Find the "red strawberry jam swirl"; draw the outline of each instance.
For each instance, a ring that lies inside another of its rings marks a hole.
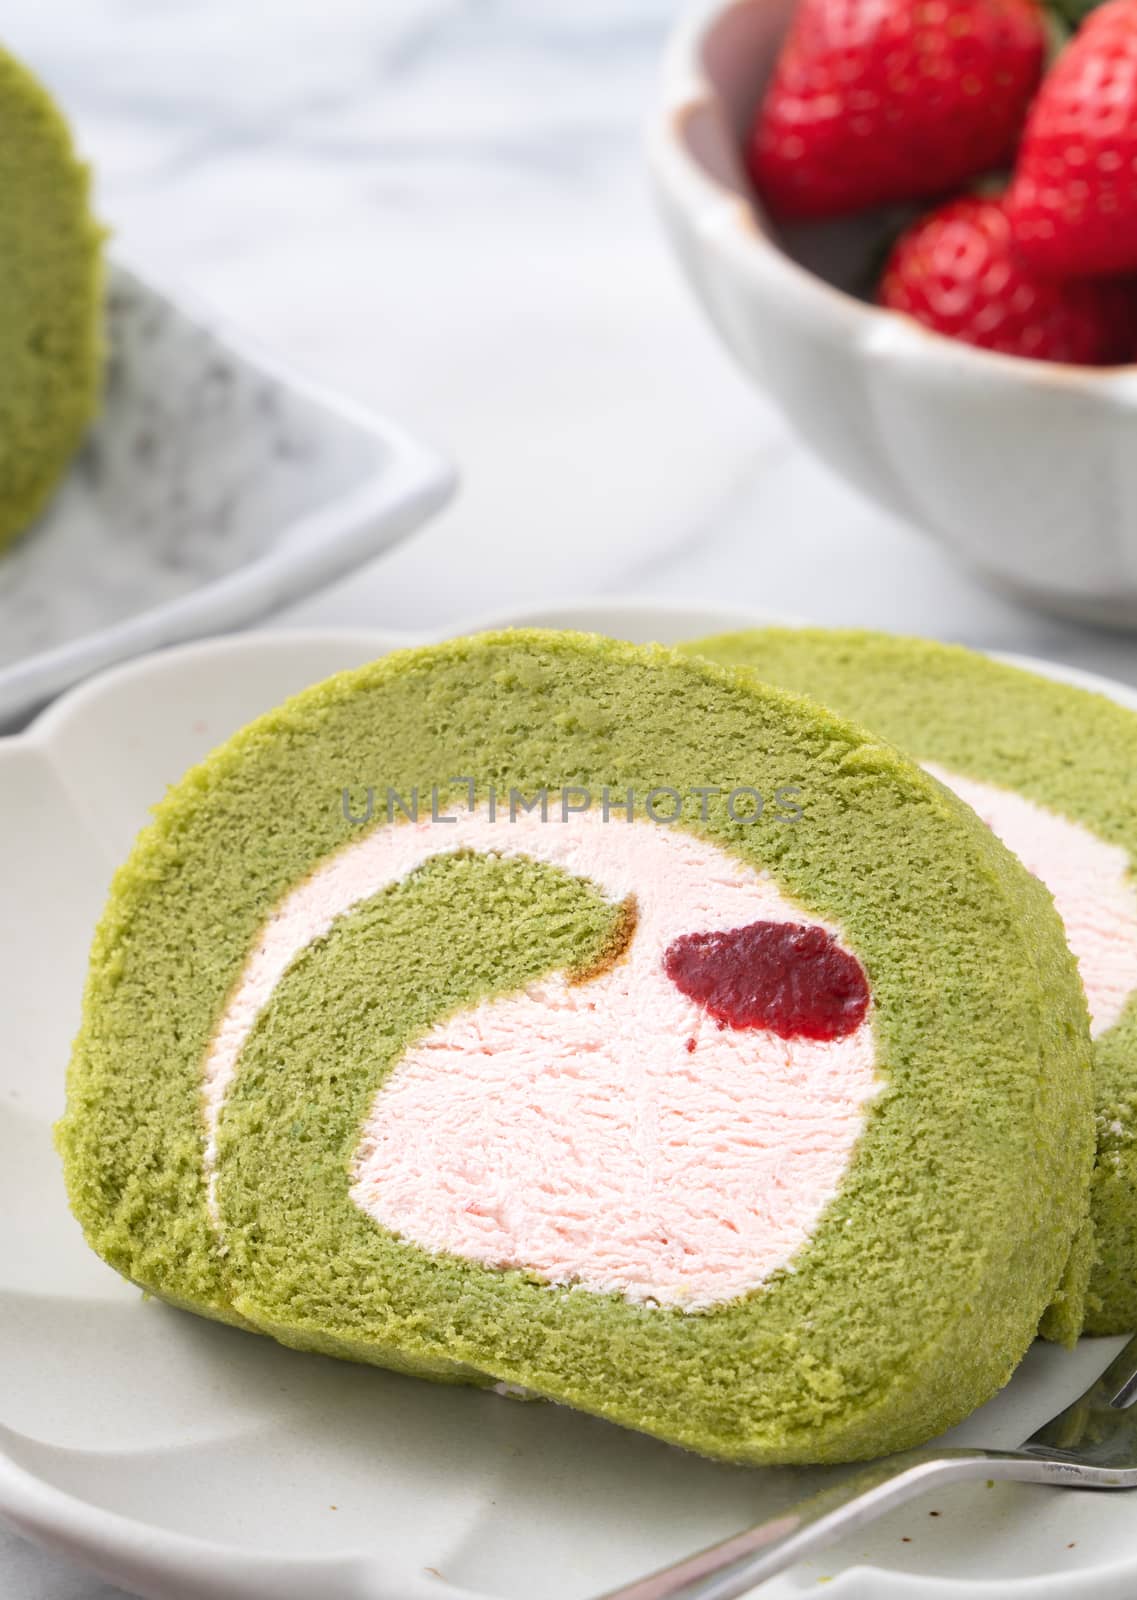
[[[682,934],[667,947],[663,959],[665,973],[681,992],[703,1007],[723,1027],[770,1031],[785,1039],[833,1040],[855,1032],[865,1018],[870,998],[868,979],[858,960],[821,927],[769,921],[760,921],[729,931]]]

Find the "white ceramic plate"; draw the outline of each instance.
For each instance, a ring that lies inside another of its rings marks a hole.
[[[92,671],[156,647],[246,623],[330,581],[409,534],[449,495],[454,479],[450,465],[395,425],[314,388],[248,347],[212,314],[171,295],[123,263],[111,262],[107,296],[108,374],[101,415],[42,519],[0,558],[0,726],[12,722]]]
[[[62,1107],[63,1071],[76,1021],[88,943],[111,871],[164,786],[241,723],[310,682],[409,640],[372,632],[252,634],[198,643],[122,666],[68,694],[22,736],[0,741],[0,1365],[0,1510],[19,1527],[131,1590],[168,1600],[583,1600],[727,1534],[810,1492],[827,1475],[805,1470],[756,1471],[722,1467],[556,1406],[526,1405],[308,1356],[143,1300],[88,1251],[68,1211],[49,1129]],[[827,1579],[833,1600],[1121,1599],[1137,1592],[1137,1535],[1128,1498],[1001,1486],[957,1489],[909,1508],[764,1589],[786,1600]],[[1102,1339],[1070,1353],[1037,1346],[1005,1392],[952,1435],[956,1441],[1012,1446],[1080,1390],[1120,1344]],[[574,625],[669,641],[770,619],[611,603],[503,619]],[[1077,679],[1137,708],[1137,693],[1078,674]]]

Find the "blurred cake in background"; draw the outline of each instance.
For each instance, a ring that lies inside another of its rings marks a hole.
[[[101,370],[101,230],[89,207],[90,173],[75,153],[69,126],[48,93],[22,65],[0,48],[0,550],[10,544],[41,512],[68,464],[98,406]]]

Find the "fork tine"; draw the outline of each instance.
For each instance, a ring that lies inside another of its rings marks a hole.
[[[1123,1349],[1102,1375],[1101,1384],[1109,1386],[1116,1384],[1116,1393],[1109,1403],[1115,1409],[1127,1408],[1137,1397],[1137,1335]]]
[[[851,1477],[761,1524],[636,1582],[606,1594],[602,1600],[734,1600],[797,1561],[802,1555],[821,1549],[931,1485],[982,1476],[1074,1488],[1137,1489],[1137,1408],[1132,1418],[1122,1414],[1137,1400],[1137,1335],[1115,1357],[1079,1399],[1039,1429],[1019,1451],[950,1448],[917,1450],[868,1464]]]
[[[1130,1407],[1137,1398],[1137,1336],[1133,1336],[1081,1396],[1038,1429],[1024,1444],[1023,1450],[1085,1450],[1088,1445],[1100,1445],[1104,1439],[1122,1427],[1121,1420],[1116,1414]]]

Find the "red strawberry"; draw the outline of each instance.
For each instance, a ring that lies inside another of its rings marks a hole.
[[[752,178],[771,211],[785,217],[825,217],[882,204],[943,194],[981,173],[1010,162],[1029,103],[1041,75],[1045,40],[1041,15],[1033,0],[801,0],[754,124],[748,154]]]
[[[968,196],[948,203],[919,221],[900,237],[886,265],[878,293],[879,304],[910,315],[932,330],[1004,354],[1075,364],[1104,365],[1130,361],[1137,338],[1137,287],[1133,283],[1040,278],[1024,265],[1014,250],[1009,221],[1000,201]]]
[[[1137,271],[1137,0],[1114,0],[1092,13],[1050,71],[1030,112],[1006,205],[1017,247],[1035,270],[1056,275],[1114,274]]]

